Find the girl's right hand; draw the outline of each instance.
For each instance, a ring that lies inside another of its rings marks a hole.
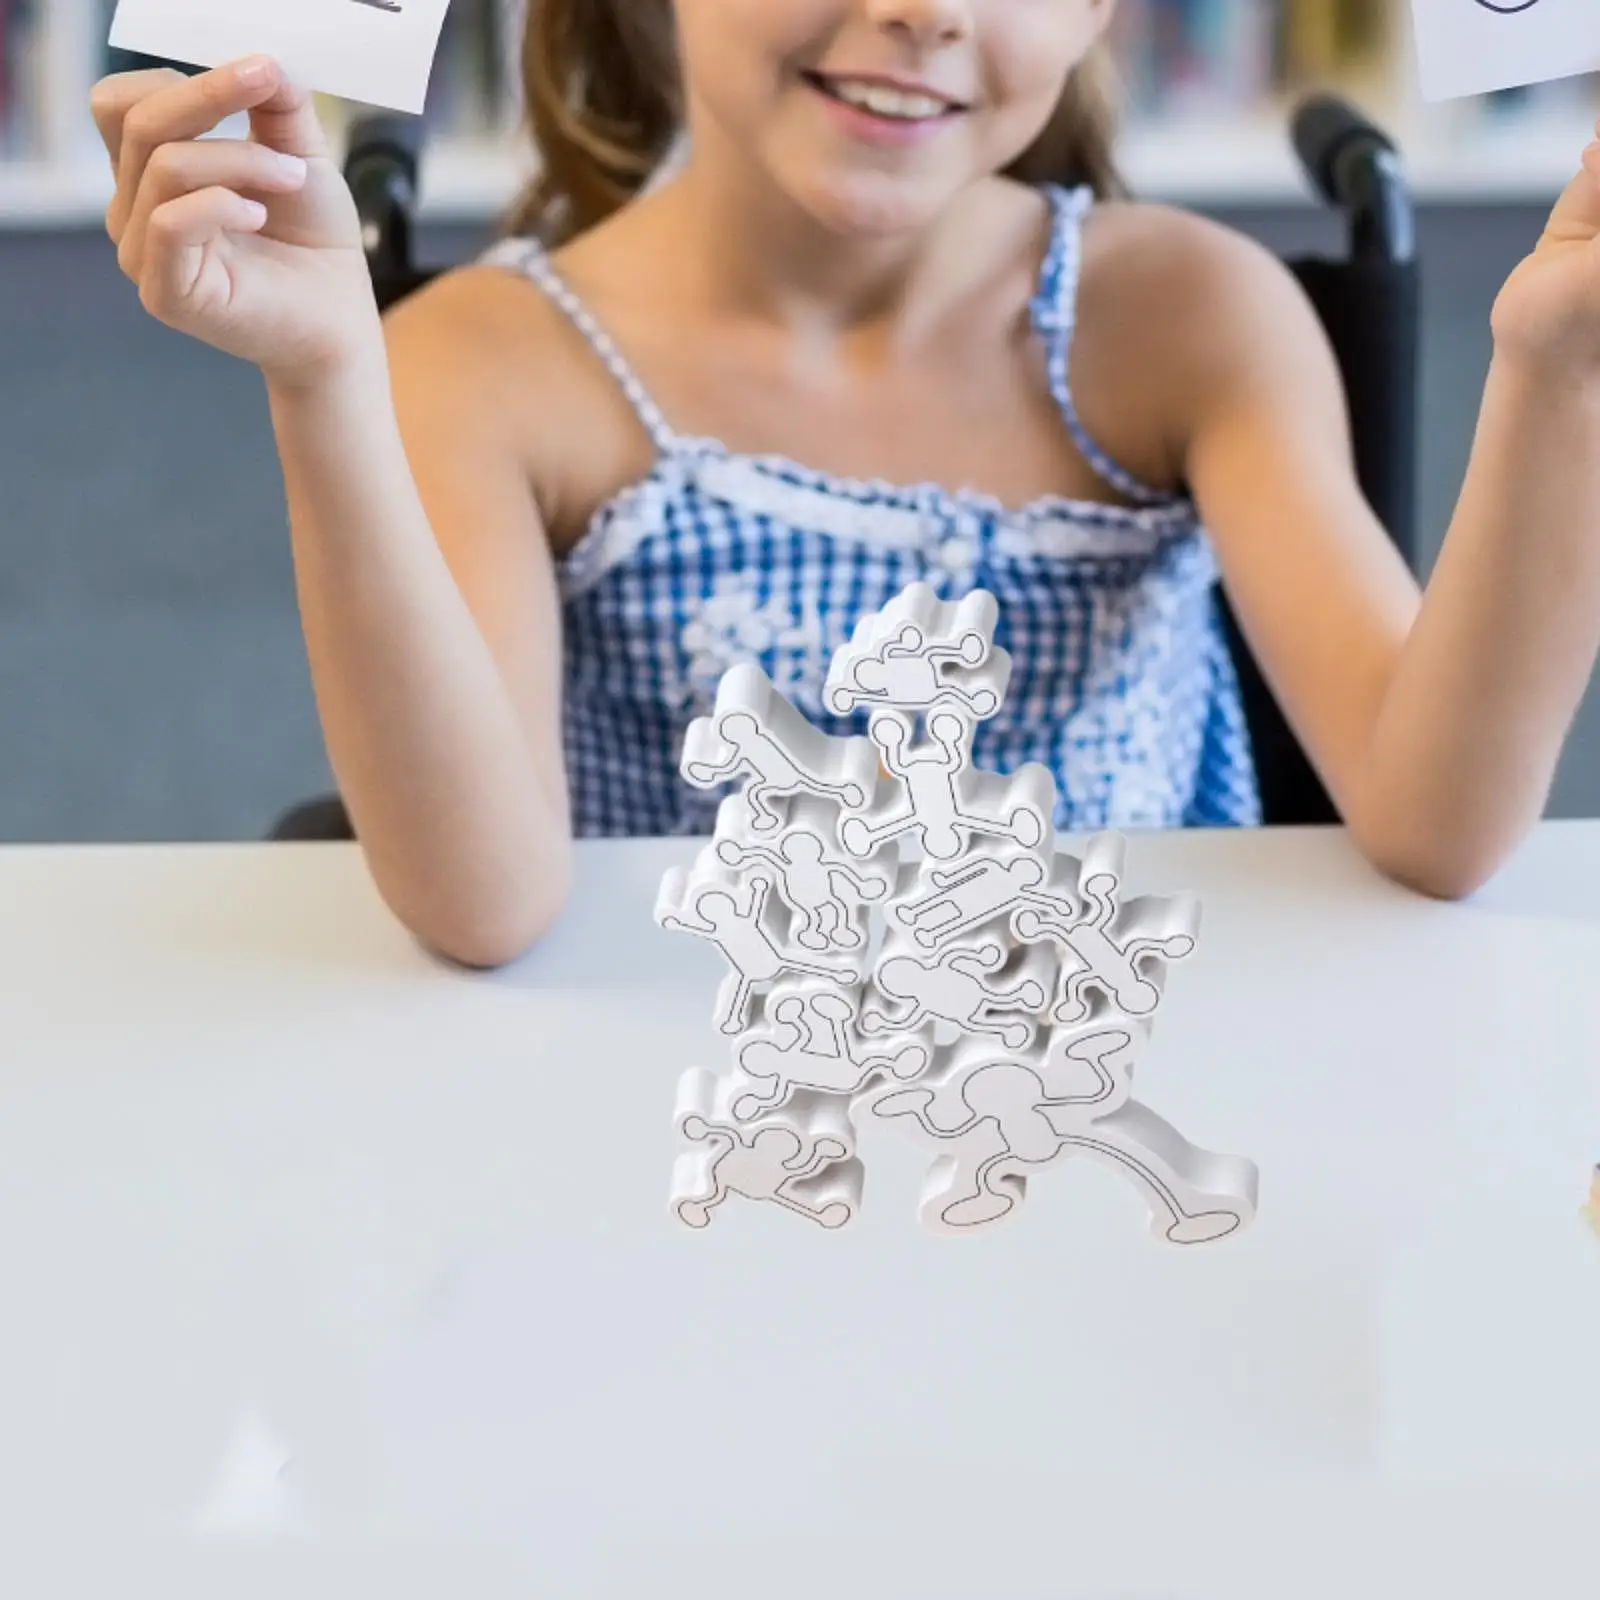
[[[162,322],[255,365],[271,379],[293,384],[312,382],[383,344],[354,198],[330,152],[309,93],[289,83],[275,62],[254,58],[191,77],[167,68],[113,75],[95,85],[90,104],[117,182],[105,222],[122,270],[139,287],[141,304]],[[203,138],[226,118],[242,111],[250,115],[251,136],[246,139]]]

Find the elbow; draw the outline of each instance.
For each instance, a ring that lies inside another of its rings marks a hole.
[[[1540,821],[1548,793],[1548,784],[1531,805],[1525,795],[1519,804],[1509,801],[1500,780],[1471,792],[1467,780],[1457,778],[1446,787],[1435,775],[1425,781],[1413,773],[1402,773],[1396,781],[1391,770],[1391,781],[1380,790],[1369,786],[1359,791],[1345,814],[1349,832],[1371,864],[1385,877],[1413,893],[1439,901],[1465,901],[1492,881]]]
[[[415,926],[411,931],[432,956],[448,964],[471,971],[491,972],[510,967],[531,951],[547,930],[549,924],[508,922],[502,925],[479,924],[435,932]]]
[[[1367,794],[1343,810],[1348,833],[1370,865],[1386,880],[1415,895],[1443,903],[1467,900],[1495,876],[1516,843],[1506,837],[1504,830],[1486,830],[1483,818],[1470,818],[1432,806],[1414,804],[1381,808]]]
[[[573,874],[571,856],[568,851],[560,862],[550,865],[534,888],[524,893],[447,908],[432,907],[431,914],[400,917],[412,934],[431,954],[454,966],[474,971],[488,972],[508,968],[530,952],[554,926],[570,897]]]
[[[1467,899],[1491,880],[1500,866],[1500,861],[1467,858],[1443,859],[1425,857],[1416,852],[1391,851],[1369,847],[1364,851],[1372,865],[1388,880],[1412,893],[1441,902],[1453,902]]]
[[[1443,902],[1461,901],[1467,898],[1487,881],[1487,875],[1460,876],[1444,874],[1434,870],[1418,870],[1411,867],[1386,864],[1380,861],[1375,863],[1382,874],[1398,886],[1421,896]]]

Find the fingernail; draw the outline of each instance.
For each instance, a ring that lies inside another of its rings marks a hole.
[[[300,156],[284,152],[274,151],[273,156],[282,173],[286,178],[296,181],[303,180],[307,172],[307,162]]]
[[[259,85],[267,81],[270,70],[270,63],[265,57],[252,57],[238,64],[235,69],[235,75],[240,83],[249,86]]]

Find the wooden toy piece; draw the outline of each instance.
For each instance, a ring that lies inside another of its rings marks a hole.
[[[788,974],[814,976],[851,984],[861,981],[860,965],[843,961],[821,962],[795,953],[784,945],[781,925],[786,912],[773,894],[771,876],[750,873],[742,884],[716,859],[713,846],[702,852],[694,869],[671,868],[664,877],[656,905],[655,919],[663,928],[690,933],[716,943],[732,969],[719,988],[714,1023],[722,1034],[736,1034],[748,1024],[752,996]]]
[[[1053,774],[1041,763],[1026,763],[1007,777],[970,768],[970,724],[955,714],[940,709],[927,718],[928,741],[908,750],[911,729],[907,720],[895,712],[880,712],[870,721],[869,732],[895,782],[880,783],[868,807],[841,820],[839,836],[846,850],[858,858],[869,858],[884,846],[914,833],[927,855],[943,862],[958,857],[974,835],[1009,840],[1029,849],[1044,847],[1053,837],[1055,787]]]
[[[1127,842],[1121,834],[1107,830],[1092,837],[1081,860],[1061,852],[1046,886],[1021,891],[1012,918],[1012,931],[1024,941],[1052,940],[1067,953],[1061,995],[1052,1014],[1057,1021],[1075,1021],[1087,1014],[1086,989],[1099,988],[1130,1016],[1154,1012],[1162,995],[1167,962],[1191,956],[1196,945],[1201,905],[1193,895],[1135,897],[1118,905]]]
[[[1001,847],[985,841],[976,844],[960,861],[948,866],[908,863],[885,911],[886,925],[907,934],[918,948],[928,952],[1001,918],[1022,903],[1025,893],[1043,887],[1050,874],[1049,858],[1040,852]]]
[[[1003,700],[1012,667],[1009,654],[992,643],[999,610],[993,594],[978,589],[954,602],[941,602],[929,584],[911,584],[881,611],[861,619],[849,643],[835,652],[824,692],[827,705],[842,716],[865,704],[910,712],[927,712],[938,706],[977,719],[991,717]]]
[[[870,978],[873,990],[884,999],[863,1011],[861,1026],[864,1033],[903,1032],[931,1025],[935,1042],[947,1043],[964,1033],[988,1035],[1012,1051],[1023,1050],[1035,1038],[1038,1016],[1049,1004],[1055,991],[1057,964],[1054,953],[1041,947],[1010,948],[999,938],[948,945],[931,957],[922,956],[902,938],[887,938]]]
[[[863,950],[870,934],[870,906],[882,903],[892,889],[888,875],[869,870],[845,854],[837,842],[837,808],[819,797],[800,795],[789,802],[787,820],[776,835],[751,837],[748,808],[741,794],[728,795],[719,808],[714,849],[720,861],[734,872],[752,871],[768,875],[792,916],[782,936],[789,944],[808,951]]]
[[[1059,851],[1047,866],[1037,851],[977,849],[954,865],[928,868],[893,895],[885,920],[930,951],[1011,913],[1010,933],[1028,942],[1049,940],[1065,950],[1064,989],[1054,1013],[1056,1020],[1073,1021],[1086,1014],[1086,991],[1098,987],[1131,1016],[1153,1012],[1160,1000],[1167,962],[1193,954],[1199,925],[1199,903],[1193,895],[1139,896],[1118,904],[1127,841],[1113,830],[1092,837],[1081,860]]]
[[[1196,1244],[1223,1238],[1252,1220],[1257,1202],[1257,1168],[1241,1158],[1214,1154],[1191,1145],[1160,1117],[1126,1094],[1134,1060],[1144,1040],[1140,1024],[1107,1012],[1049,1051],[1048,1064],[1013,1058],[968,1040],[952,1048],[931,1074],[909,1087],[874,1084],[857,1099],[858,1113],[901,1124],[909,1135],[939,1153],[926,1178],[920,1209],[922,1224],[934,1232],[966,1234],[1011,1217],[1024,1201],[1028,1177],[1076,1153],[1107,1163],[1137,1184],[1150,1207],[1152,1233],[1169,1243]]]
[[[732,1102],[743,1093],[743,1081],[736,1076],[720,1078],[704,1069],[690,1069],[680,1081],[676,1117],[679,1133],[700,1147],[681,1154],[674,1167],[671,1205],[679,1220],[696,1229],[707,1227],[715,1210],[731,1195],[774,1204],[833,1230],[849,1222],[859,1209],[865,1170],[855,1155],[855,1131],[845,1097],[797,1092],[781,1110],[768,1112],[755,1121],[740,1122],[732,1113]]]
[[[764,1025],[747,1033],[738,1050],[738,1067],[745,1081],[741,1094],[729,1103],[735,1119],[741,1121],[787,1105],[797,1091],[851,1096],[876,1076],[887,1075],[902,1082],[916,1078],[928,1067],[932,1054],[926,1043],[900,1038],[876,1047],[866,1045],[859,1022],[860,991],[791,980],[774,988],[763,1000]]]
[[[1047,1102],[1057,1108],[1074,1108],[1085,1121],[1097,1120],[1119,1109],[1131,1096],[1133,1071],[1150,1037],[1150,1020],[1126,1016],[1099,991],[1090,991],[1087,1016],[1072,1024],[1054,1026],[1048,1035],[1038,1057],[1039,1076],[1045,1087]]]
[[[754,833],[768,835],[778,831],[787,816],[773,801],[801,794],[827,797],[847,808],[864,808],[873,794],[880,776],[877,750],[865,737],[835,738],[818,729],[777,691],[760,667],[746,661],[731,668],[721,679],[713,713],[695,719],[687,730],[679,768],[687,781],[706,790],[744,774],[750,778],[742,792]]]
[[[1151,1232],[1157,1239],[1180,1246],[1214,1242],[1250,1225],[1258,1204],[1258,1168],[1241,1156],[1206,1151],[1188,1142],[1171,1125],[1142,1102],[1132,1099],[1083,1130],[1067,1119],[1061,1132],[1068,1149],[1120,1169],[1143,1190],[1150,1207]],[[1059,1127],[1064,1115],[1054,1107],[1046,1112]]]

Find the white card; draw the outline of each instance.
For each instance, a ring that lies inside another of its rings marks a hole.
[[[209,68],[257,53],[274,57],[293,81],[310,90],[407,113],[420,115],[449,0],[119,0],[108,40],[112,47]]]
[[[1600,69],[1600,0],[1412,0],[1421,92],[1424,100],[1437,101],[1552,80]]]

